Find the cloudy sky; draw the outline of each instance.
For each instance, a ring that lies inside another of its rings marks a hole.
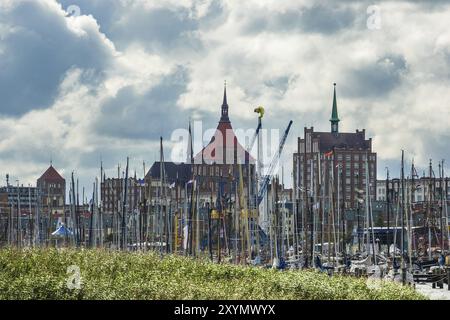
[[[365,128],[378,155],[378,178],[384,178],[386,165],[391,168],[391,175],[397,175],[401,149],[423,169],[429,160],[449,159],[450,45],[450,4],[445,1],[358,1],[258,0],[234,1],[198,0],[0,0],[0,181],[4,185],[6,172],[23,184],[34,183],[52,159],[55,167],[68,179],[73,170],[84,185],[90,188],[102,158],[108,176],[116,175],[118,162],[124,166],[127,155],[131,160],[130,168],[142,176],[144,160],[148,168],[158,157],[158,140],[160,136],[169,141],[173,129],[186,128],[190,118],[203,121],[204,128],[214,127],[219,119],[224,80],[227,80],[230,115],[234,127],[253,128],[256,122],[254,107],[261,104],[266,107],[265,128],[284,129],[291,118],[294,124],[285,152],[285,179],[289,181],[291,158],[296,139],[307,125],[328,132],[334,81],[338,84],[338,105],[342,132]],[[171,145],[168,141],[166,153],[170,154]]]

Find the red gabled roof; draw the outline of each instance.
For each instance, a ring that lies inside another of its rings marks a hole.
[[[223,164],[235,164],[249,163],[255,163],[254,159],[248,152],[239,142],[234,132],[230,122],[220,122],[209,144],[200,151],[194,158],[194,163],[197,164],[201,163],[210,164],[214,163]]]
[[[226,90],[225,86],[224,93],[224,97],[222,107],[222,115],[217,128],[209,144],[205,147],[194,158],[194,163],[197,164],[201,163],[210,164],[214,163],[221,164],[234,164],[251,163],[255,163],[255,160],[243,146],[239,142],[235,134],[228,116],[228,108]]]
[[[53,182],[63,182],[66,180],[54,169],[55,168],[51,165],[42,175],[38,180],[39,181],[41,180]]]

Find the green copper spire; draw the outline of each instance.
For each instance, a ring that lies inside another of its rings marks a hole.
[[[340,120],[338,117],[337,105],[336,94],[336,83],[334,83],[334,92],[333,103],[331,119],[330,118],[331,126],[331,132],[334,133],[338,133],[338,125]]]

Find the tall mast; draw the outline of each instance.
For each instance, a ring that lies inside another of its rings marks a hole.
[[[365,205],[366,211],[365,222],[367,234],[366,242],[366,246],[367,254],[370,255],[370,232],[369,234],[370,221],[369,202],[370,204],[369,191],[369,182],[368,161],[368,155],[366,152],[365,171],[366,172],[365,179]]]
[[[409,222],[410,220],[409,227],[409,237],[408,241],[409,245],[409,254],[410,270],[412,270],[412,254],[413,236],[412,232],[413,228],[413,221],[414,221],[413,217],[415,198],[415,192],[416,188],[415,181],[415,174],[414,159],[412,160],[411,171],[411,188],[409,212]]]
[[[389,179],[389,170],[386,166],[386,201],[387,221],[387,246],[387,254],[389,258],[390,256],[390,198]]]
[[[76,211],[75,183],[74,180],[74,174],[72,171],[71,180],[72,185],[71,187],[71,191],[72,197],[71,195],[72,209],[73,229],[74,238],[74,242],[75,242],[77,247],[79,247],[80,243],[80,236],[78,226],[78,221]]]
[[[310,207],[309,207],[311,223],[310,228],[310,259],[312,266],[314,262],[315,238],[315,216],[314,212],[315,202],[315,181],[313,160],[312,145],[311,147],[311,162],[310,166],[311,174],[311,181],[309,193],[310,197]]]
[[[441,160],[443,161],[439,163],[439,174],[441,190],[441,196],[440,194],[441,202],[441,216],[439,220],[440,220],[441,238],[441,248],[443,253],[445,249],[444,236],[444,187],[444,176],[442,172],[444,165],[444,160]]]
[[[28,219],[29,237],[29,243],[30,247],[32,246],[33,232],[32,220],[32,216],[31,193],[31,187],[30,183],[28,187],[29,201],[29,212]]]
[[[17,181],[17,197],[18,195],[17,204],[17,239],[18,247],[21,248],[22,244],[22,236],[21,217],[21,211],[20,192],[20,187],[18,179]]]
[[[95,187],[95,183],[93,183],[92,200],[90,208],[90,212],[89,235],[89,247],[92,248],[94,247],[94,237],[93,233],[94,223],[94,197]]]
[[[121,235],[121,247],[122,251],[127,249],[127,245],[126,224],[127,207],[128,193],[128,179],[129,163],[129,159],[127,156],[127,163],[125,172],[124,187],[123,197],[122,204]]]
[[[101,160],[100,175],[100,189],[97,180],[96,196],[99,215],[100,233],[100,247],[103,247],[104,241],[104,237],[103,230],[104,232],[103,225],[103,215],[102,211],[103,203],[102,199],[101,190],[103,183],[103,163]],[[99,190],[100,192],[100,201],[98,201],[99,199]]]
[[[432,212],[431,208],[432,204],[432,185],[433,187],[432,180],[432,162],[430,158],[429,169],[429,176],[428,197],[427,215],[428,233],[428,257],[430,261],[432,258],[432,254],[431,250],[432,244],[431,230],[432,218]]]
[[[443,179],[447,180],[446,181],[444,187],[444,196],[443,209],[443,213],[445,216],[445,227],[447,235],[447,250],[450,250],[450,231],[448,218],[447,205],[447,192],[448,184],[447,186],[448,179],[445,179],[444,164],[444,160],[442,160],[442,173]]]
[[[405,284],[406,279],[406,275],[405,271],[406,271],[404,255],[405,254],[404,247],[404,243],[405,239],[404,235],[405,227],[405,220],[404,222],[405,214],[405,189],[404,168],[404,150],[402,150],[401,167],[401,181],[402,199],[402,203],[401,224],[401,262],[402,274],[403,284]]]

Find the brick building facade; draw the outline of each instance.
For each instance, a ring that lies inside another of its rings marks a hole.
[[[305,190],[312,191],[319,196],[323,191],[325,195],[331,194],[329,188],[333,185],[336,195],[339,188],[340,201],[344,201],[345,208],[355,208],[358,201],[358,191],[366,192],[366,181],[369,181],[368,191],[373,199],[376,193],[377,161],[377,155],[372,149],[372,138],[366,139],[365,130],[348,133],[339,132],[339,122],[336,97],[336,87],[334,92],[330,132],[315,132],[313,127],[304,129],[304,138],[298,138],[297,151],[293,156],[293,169],[294,185],[299,190]],[[320,190],[321,184],[324,188]],[[334,184],[328,182],[332,180]]]

